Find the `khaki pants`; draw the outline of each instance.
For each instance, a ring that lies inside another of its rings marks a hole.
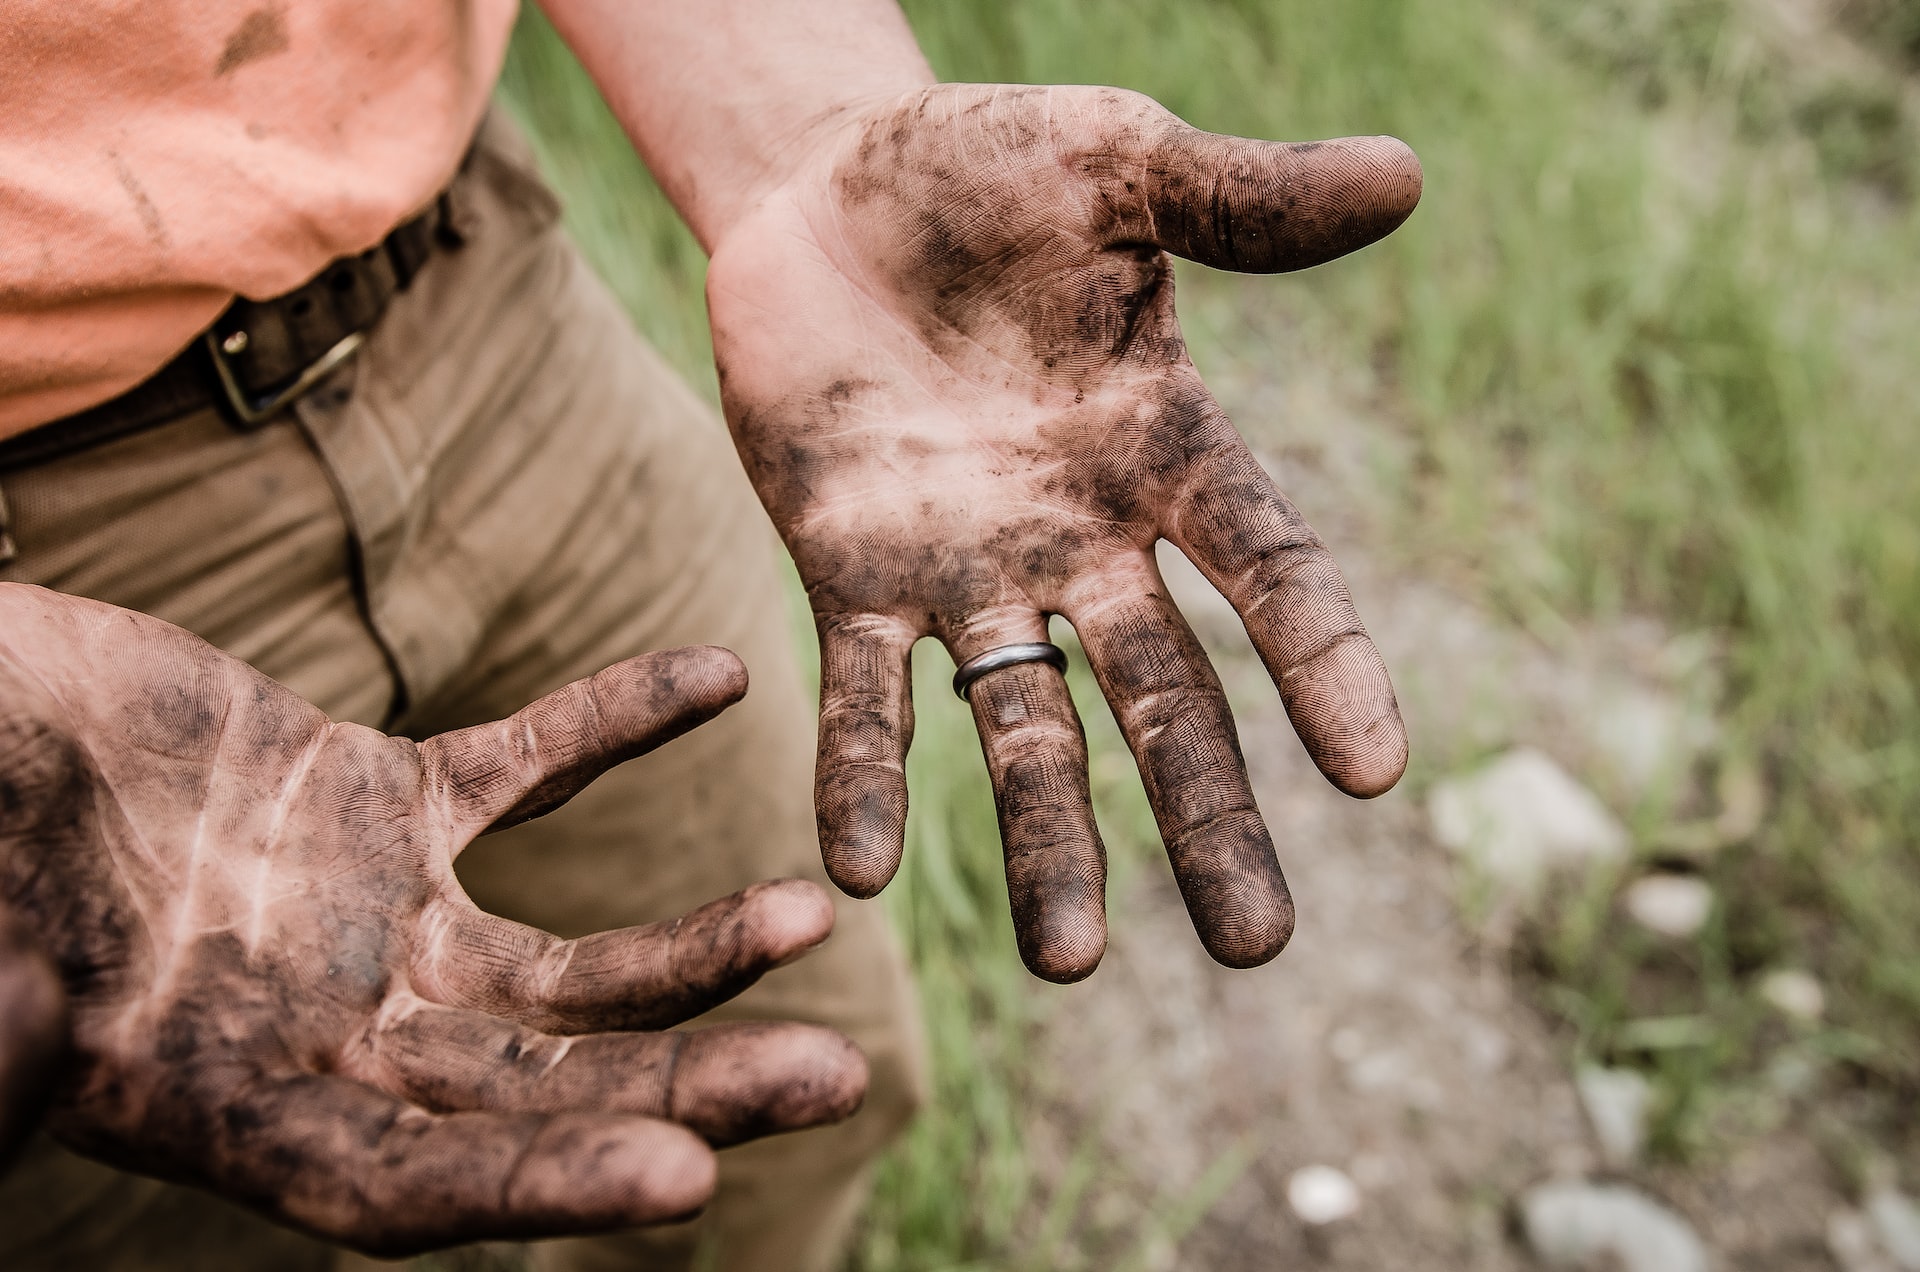
[[[645,650],[691,643],[721,643],[744,657],[753,685],[745,701],[712,724],[608,775],[556,815],[479,841],[458,868],[480,906],[566,935],[669,917],[766,876],[822,877],[810,807],[811,719],[797,674],[772,536],[717,419],[644,344],[556,227],[556,210],[517,139],[491,120],[452,198],[466,245],[437,256],[386,314],[358,358],[292,409],[254,432],[237,432],[210,409],[86,453],[0,478],[0,544],[13,543],[0,575],[141,610],[190,629],[289,685],[334,716],[420,736],[504,715],[558,685]],[[537,1269],[685,1268],[818,1270],[832,1265],[863,1200],[870,1161],[909,1118],[924,1085],[917,1022],[905,966],[876,906],[839,899],[837,932],[820,951],[768,978],[714,1015],[823,1021],[849,1034],[869,1057],[873,1080],[865,1107],[851,1122],[723,1152],[719,1195],[703,1219],[671,1229],[543,1244],[526,1256]],[[323,1269],[359,1262],[199,1193],[125,1175],[66,1153],[43,1137],[0,1185],[0,1266],[9,1269]]]

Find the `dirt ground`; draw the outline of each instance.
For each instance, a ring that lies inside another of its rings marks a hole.
[[[1793,1125],[1693,1168],[1604,1169],[1572,1080],[1572,1042],[1510,981],[1504,956],[1461,917],[1455,862],[1433,841],[1417,789],[1363,804],[1338,795],[1312,771],[1233,614],[1182,559],[1166,562],[1169,583],[1211,648],[1234,699],[1252,774],[1298,903],[1298,934],[1277,962],[1252,972],[1222,969],[1206,959],[1164,869],[1138,870],[1113,899],[1112,948],[1097,975],[1068,992],[1046,991],[1039,1071],[1055,1075],[1051,1115],[1034,1131],[1038,1155],[1059,1169],[1089,1146],[1127,1182],[1085,1199],[1078,1248],[1057,1256],[1056,1266],[1114,1267],[1100,1237],[1151,1207],[1179,1229],[1181,1198],[1201,1207],[1208,1169],[1232,1181],[1187,1233],[1133,1252],[1133,1266],[1234,1272],[1282,1268],[1519,1269],[1537,1266],[1518,1232],[1515,1201],[1527,1187],[1559,1176],[1628,1182],[1683,1213],[1709,1245],[1717,1269],[1830,1269],[1824,1225],[1845,1198],[1824,1159]],[[1658,707],[1701,676],[1698,648],[1644,625],[1546,646],[1492,620],[1456,595],[1397,566],[1367,513],[1388,441],[1334,384],[1293,381],[1284,393],[1256,369],[1222,375],[1207,367],[1237,419],[1284,418],[1271,462],[1336,551],[1391,668],[1429,776],[1496,746],[1526,742],[1546,749],[1604,793],[1628,791],[1689,745],[1687,728],[1660,727]],[[1321,1228],[1302,1223],[1286,1201],[1289,1175],[1313,1163],[1344,1170],[1360,1188],[1357,1214]]]

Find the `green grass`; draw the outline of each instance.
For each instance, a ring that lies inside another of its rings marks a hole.
[[[1668,1091],[1664,1143],[1686,1152],[1715,1099],[1732,1099],[1780,1047],[1810,1049],[1868,1088],[1910,1097],[1920,1086],[1920,484],[1914,381],[1920,366],[1920,217],[1913,203],[1915,136],[1899,68],[1916,46],[1910,0],[1846,6],[1886,59],[1839,69],[1772,35],[1734,0],[1379,0],[1340,6],[1293,0],[1024,0],[1019,4],[915,0],[906,7],[937,69],[953,78],[1117,83],[1149,92],[1201,127],[1272,137],[1391,131],[1413,143],[1428,171],[1423,207],[1389,243],[1316,275],[1248,284],[1182,266],[1181,291],[1201,366],[1250,305],[1285,311],[1304,348],[1367,370],[1411,458],[1397,480],[1396,550],[1418,566],[1445,572],[1547,639],[1581,622],[1641,612],[1713,638],[1725,677],[1721,748],[1666,801],[1632,811],[1652,844],[1667,823],[1710,814],[1714,767],[1759,771],[1770,797],[1762,826],[1707,867],[1725,905],[1697,945],[1679,953],[1636,942],[1612,919],[1607,895],[1572,900],[1530,945],[1545,1005],[1567,1017],[1584,1048],[1649,1067]],[[935,685],[923,685],[909,862],[889,894],[926,990],[937,1074],[937,1103],[886,1167],[857,1262],[868,1270],[992,1264],[1049,1216],[1021,1153],[1023,1037],[1035,994],[1013,954],[983,777],[966,723]],[[532,125],[580,240],[650,334],[700,385],[710,385],[697,253],[548,28],[529,17],[509,61],[506,96]],[[1829,986],[1834,1026],[1812,1039],[1785,1037],[1753,1001],[1754,974],[1785,962],[1814,966]],[[1139,856],[1138,808],[1115,814],[1118,856]]]

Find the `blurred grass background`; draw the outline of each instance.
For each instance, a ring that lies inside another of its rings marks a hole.
[[[1852,1084],[1899,1104],[1920,1093],[1920,640],[1920,227],[1914,69],[1920,65],[1920,0],[1838,0],[1815,34],[1796,39],[1792,5],[1743,0],[1380,0],[1331,6],[1299,0],[1040,0],[963,4],[913,0],[905,6],[936,68],[948,78],[1120,84],[1152,94],[1193,123],[1216,131],[1298,138],[1384,131],[1411,142],[1428,173],[1422,208],[1391,241],[1318,275],[1247,283],[1181,265],[1182,308],[1200,365],[1249,302],[1283,307],[1316,349],[1366,368],[1411,460],[1395,473],[1396,549],[1412,567],[1440,572],[1547,641],[1576,624],[1640,613],[1711,637],[1725,660],[1719,764],[1759,773],[1769,796],[1759,829],[1704,866],[1724,904],[1678,975],[1575,902],[1525,949],[1543,1006],[1564,1016],[1585,1053],[1632,1057],[1631,1021],[1687,1015],[1711,1028],[1682,1054],[1641,1057],[1668,1087],[1668,1151],[1688,1151],[1688,1115],[1766,1064],[1770,1039],[1752,999],[1751,972],[1786,963],[1820,970],[1834,1025],[1821,1036]],[[1009,931],[990,802],[972,733],[923,645],[908,863],[888,894],[924,988],[938,1080],[934,1105],[887,1164],[856,1262],[863,1269],[1047,1266],[1045,1241],[1071,1196],[1036,1197],[1022,1147],[1024,1028],[1044,996],[1021,971]],[[712,395],[701,287],[704,262],[552,30],[530,10],[515,37],[504,95],[533,133],[580,241],[652,339]],[[1103,816],[1119,869],[1149,857],[1152,829],[1125,766],[1096,760]],[[1105,709],[1079,686],[1097,757],[1118,755]],[[1142,1241],[1193,1208],[1140,1218]]]

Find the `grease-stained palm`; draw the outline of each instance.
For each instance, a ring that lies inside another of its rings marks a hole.
[[[0,896],[56,970],[70,1011],[69,1045],[46,1120],[66,1144],[125,1168],[207,1187],[316,1234],[387,1254],[488,1237],[528,1237],[666,1221],[699,1209],[713,1186],[712,1145],[843,1118],[864,1094],[865,1062],[840,1034],[803,1024],[732,1024],[694,1032],[655,1033],[725,999],[827,937],[833,914],[823,891],[803,881],[761,884],[669,923],[565,940],[478,911],[456,884],[453,859],[477,834],[550,811],[606,769],[709,719],[745,691],[744,668],[724,649],[689,648],[635,658],[556,692],[503,721],[415,742],[332,721],[288,690],[183,631],[149,617],[20,585],[0,588]]]
[[[899,865],[907,798],[903,764],[912,731],[907,652],[919,636],[939,637],[958,661],[1006,643],[1045,640],[1049,614],[1070,620],[1135,756],[1196,929],[1216,960],[1245,967],[1273,958],[1292,933],[1293,906],[1248,779],[1220,681],[1159,578],[1152,548],[1166,538],[1189,557],[1238,609],[1313,760],[1340,789],[1364,797],[1390,789],[1405,767],[1406,740],[1388,675],[1323,544],[1259,466],[1188,360],[1175,316],[1170,252],[1222,268],[1266,273],[1313,266],[1369,243],[1401,224],[1420,196],[1420,166],[1403,144],[1383,137],[1291,145],[1200,133],[1142,96],[1113,89],[942,85],[851,115],[716,245],[707,285],[724,406],[747,470],[796,560],[816,617],[823,655],[816,808],[829,875],[857,896],[880,891]],[[991,673],[969,695],[994,786],[1022,955],[1037,975],[1063,981],[1087,975],[1105,950],[1104,856],[1089,804],[1084,735],[1060,676],[1032,663]]]

